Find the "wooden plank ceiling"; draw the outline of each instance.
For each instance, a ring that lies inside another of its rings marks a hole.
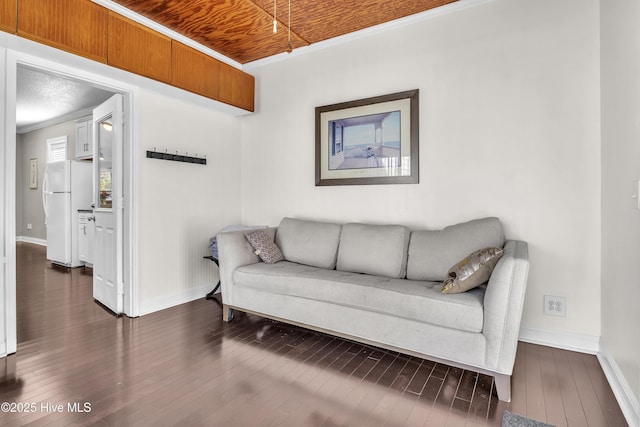
[[[273,22],[274,0],[112,0],[117,3],[242,64],[285,52],[288,44],[288,0],[277,0],[278,34],[273,34]],[[418,13],[453,2],[458,0],[291,0],[291,44],[294,49]]]

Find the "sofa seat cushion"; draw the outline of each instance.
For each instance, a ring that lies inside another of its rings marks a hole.
[[[236,286],[246,287],[270,293],[310,299],[392,315],[421,322],[469,332],[481,332],[483,327],[483,304],[485,288],[481,287],[465,293],[452,295],[441,293],[441,283],[414,281],[324,269],[284,261],[273,265],[261,263],[239,267],[234,273],[234,281]]]

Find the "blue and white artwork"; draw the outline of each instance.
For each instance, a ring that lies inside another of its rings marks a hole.
[[[367,169],[374,168],[397,168],[401,163],[401,111],[391,111],[387,112],[355,117],[351,117],[328,121],[329,170]]]

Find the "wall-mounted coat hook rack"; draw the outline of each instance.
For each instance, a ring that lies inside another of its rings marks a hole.
[[[164,153],[156,151],[154,147],[154,151],[146,151],[146,157],[149,158],[166,160],[175,161],[205,165],[207,164],[207,158],[198,157],[198,153],[194,156],[189,156],[188,153],[183,154],[185,155],[179,154],[176,150],[175,154],[169,153],[166,150]]]

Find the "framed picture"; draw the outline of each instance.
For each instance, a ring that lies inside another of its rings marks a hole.
[[[320,107],[316,107],[316,147],[315,170],[316,186],[346,185],[397,184],[410,184],[419,182],[419,89]]]
[[[29,188],[32,189],[37,189],[38,187],[38,161],[36,158],[32,158],[31,160],[30,158],[30,173]]]

